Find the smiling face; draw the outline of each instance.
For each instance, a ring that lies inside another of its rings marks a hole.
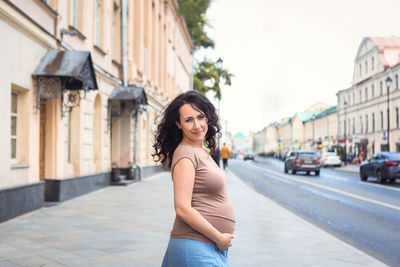
[[[197,108],[197,106],[195,110],[190,104],[185,104],[180,107],[179,111],[180,115],[180,121],[176,123],[177,127],[181,129],[183,134],[183,137],[182,141],[189,144],[197,144],[202,145],[205,136],[208,130],[207,118],[206,115]]]

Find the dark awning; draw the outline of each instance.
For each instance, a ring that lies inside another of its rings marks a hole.
[[[56,77],[60,78],[62,89],[76,89],[91,90],[98,89],[97,83],[90,52],[84,51],[73,51],[53,50],[49,50],[47,54],[42,59],[40,63],[33,73],[32,77],[46,77],[51,78]]]
[[[113,91],[109,98],[109,100],[130,100],[140,105],[147,105],[147,99],[146,94],[144,88],[135,86],[117,86]]]

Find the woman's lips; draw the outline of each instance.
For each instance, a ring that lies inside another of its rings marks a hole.
[[[195,132],[192,134],[197,135],[201,135],[202,133],[202,131],[198,131],[200,132]]]

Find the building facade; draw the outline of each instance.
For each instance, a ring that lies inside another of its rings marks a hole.
[[[259,132],[259,146],[257,149],[257,153],[268,153],[275,152],[277,156],[282,156],[286,151],[295,150],[311,150],[323,153],[329,150],[330,151],[336,150],[337,138],[337,117],[336,106],[332,106],[320,103],[316,103],[302,112],[297,112],[291,117],[284,118],[278,123],[272,123]]]
[[[0,199],[15,196],[0,208],[0,221],[39,207],[43,204],[43,195],[55,201],[61,201],[109,184],[111,167],[116,165],[121,169],[127,169],[133,165],[141,170],[141,175],[151,172],[154,163],[151,156],[155,121],[166,105],[175,95],[190,88],[192,43],[184,19],[178,12],[177,0],[158,1],[142,0],[30,0],[0,0],[0,30],[4,38],[11,41],[1,42],[0,51],[2,55],[1,70],[2,121],[11,127],[3,127],[0,131],[3,148],[0,152]]]
[[[336,105],[323,111],[316,113],[304,121],[304,149],[316,151],[322,154],[331,151],[337,151],[337,118]]]
[[[279,149],[277,131],[277,123],[270,123],[269,125],[262,129],[259,133],[260,138],[259,145],[258,149],[254,152],[256,153],[260,153],[269,154],[277,152]]]
[[[357,52],[354,64],[354,73],[351,87],[337,92],[338,126],[338,133],[340,144],[346,142],[347,154],[360,155],[364,158],[369,157],[376,152],[388,150],[388,142],[391,151],[400,151],[400,135],[399,124],[400,92],[399,88],[400,62],[400,37],[390,37],[386,38],[378,37],[365,37],[362,41]],[[390,85],[385,82],[389,77],[391,81]]]

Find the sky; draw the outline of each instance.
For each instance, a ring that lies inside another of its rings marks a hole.
[[[336,93],[351,86],[353,75],[354,61],[359,45],[364,37],[387,36],[400,36],[400,0],[241,0],[213,0],[207,14],[210,27],[206,30],[216,44],[215,49],[198,51],[194,54],[197,59],[207,58],[216,61],[220,56],[223,60],[223,66],[235,75],[230,86],[222,86],[221,117],[227,121],[228,130],[235,134],[239,131],[247,135],[250,131],[259,131],[270,123],[303,111],[317,102],[336,105]]]

